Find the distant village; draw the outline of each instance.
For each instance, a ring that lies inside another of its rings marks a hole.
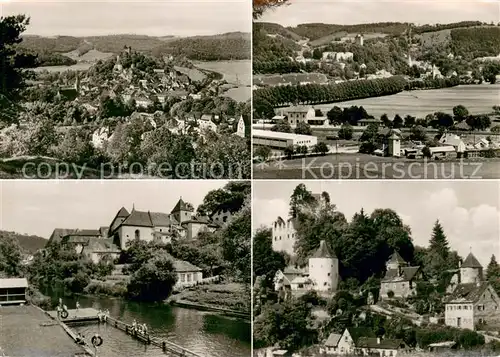
[[[490,283],[486,279],[483,267],[471,251],[464,260],[459,262],[459,268],[448,272],[450,277],[443,303],[445,313],[438,314],[420,315],[410,308],[398,303],[417,295],[417,284],[428,280],[420,266],[410,266],[395,249],[387,260],[385,274],[380,283],[378,297],[369,292],[365,305],[358,313],[361,322],[366,314],[364,310],[385,316],[389,319],[402,317],[407,319],[417,326],[427,323],[477,331],[481,327],[489,326],[489,331],[500,325],[500,297]],[[299,297],[314,291],[324,298],[329,299],[337,294],[341,279],[339,271],[339,258],[323,239],[317,249],[313,251],[303,265],[292,264],[276,272],[273,281],[275,291],[286,300]],[[398,356],[405,355],[414,356],[414,350],[405,344],[402,339],[392,339],[374,335],[372,331],[361,326],[350,326],[341,333],[330,333],[327,338],[315,346],[321,356]],[[296,257],[297,229],[297,219],[278,217],[272,224],[272,249],[276,252],[283,252],[290,257]],[[309,356],[310,354],[293,353],[277,347],[270,347],[257,350],[255,356],[262,357],[289,356]],[[448,351],[456,346],[454,341],[443,341],[429,345],[429,351]],[[315,315],[318,320],[323,321],[328,318],[328,314],[320,309]],[[324,206],[324,198],[319,194],[313,194],[314,198]],[[359,296],[363,295],[365,291],[359,291]]]
[[[475,158],[484,156],[484,152],[489,150],[500,151],[500,136],[496,131],[487,136],[484,132],[476,135],[470,126],[463,120],[441,134],[433,146],[428,147],[427,155],[424,150],[428,145],[424,137],[411,140],[411,132],[409,128],[389,128],[380,118],[370,118],[368,119],[360,119],[353,128],[353,132],[363,132],[370,126],[377,126],[377,144],[372,153],[377,156],[404,157],[411,159],[420,159],[426,156],[433,159],[458,158]],[[306,147],[308,153],[318,152],[317,147],[320,141],[318,137],[320,132],[314,130],[330,129],[332,133],[337,130],[337,135],[328,135],[329,131],[322,131],[328,138],[339,139],[338,131],[343,127],[339,125],[330,125],[328,117],[322,113],[319,117],[317,110],[312,106],[293,106],[281,110],[272,118],[268,120],[258,120],[254,122],[252,133],[254,150],[262,146],[270,148],[272,152],[270,156],[277,158],[284,156],[287,149],[292,148]],[[325,151],[332,153],[356,153],[359,149],[359,144],[347,145],[340,147],[330,143]],[[293,132],[281,132],[273,128],[280,123],[286,123],[292,130],[304,125],[309,126],[313,132],[309,135]],[[494,119],[494,123],[498,123],[500,119]]]

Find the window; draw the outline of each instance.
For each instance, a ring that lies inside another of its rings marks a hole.
[[[140,230],[138,229],[136,230],[135,231],[135,240],[140,240]]]
[[[328,273],[328,276],[331,276],[331,273]]]

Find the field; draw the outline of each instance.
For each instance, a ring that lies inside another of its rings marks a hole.
[[[68,66],[55,66],[39,67],[32,69],[36,72],[48,71],[49,72],[63,72],[68,70],[77,71],[85,71],[89,69],[94,63],[85,62],[81,62],[74,65]]]
[[[238,102],[244,102],[248,101],[251,97],[251,89],[248,85],[248,87],[241,87],[231,88],[222,95],[228,97]]]
[[[403,117],[409,114],[421,118],[430,113],[440,111],[448,113],[452,113],[452,108],[457,105],[461,104],[465,106],[471,114],[480,114],[492,112],[492,106],[500,104],[499,94],[500,88],[500,84],[493,85],[487,84],[480,85],[469,85],[443,89],[413,91],[409,92],[405,91],[394,95],[356,100],[315,106],[326,113],[334,106],[345,107],[356,105],[357,106],[363,106],[369,114],[378,117],[385,113],[391,118],[398,114]]]
[[[500,175],[499,171],[500,159],[483,159],[459,161],[460,160],[440,161],[428,161],[380,157],[363,154],[340,154],[289,160],[267,164],[264,168],[259,164],[254,165],[253,177],[257,179],[497,179]]]
[[[70,58],[79,62],[96,62],[100,60],[105,60],[107,59],[116,56],[112,53],[106,52],[101,52],[97,50],[93,49],[80,56],[79,55],[77,50],[62,54]]]

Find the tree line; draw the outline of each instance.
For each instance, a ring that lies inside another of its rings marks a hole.
[[[407,82],[403,77],[398,76],[394,76],[389,78],[366,80],[348,81],[336,84],[321,85],[317,84],[312,84],[292,86],[278,86],[269,88],[255,89],[253,99],[257,117],[263,117],[269,112],[269,108],[297,104],[314,104],[338,102],[364,98],[395,94],[404,90]]]

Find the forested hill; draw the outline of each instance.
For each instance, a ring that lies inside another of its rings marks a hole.
[[[0,239],[13,238],[17,240],[22,249],[27,253],[33,254],[38,250],[44,248],[48,240],[44,238],[34,235],[29,235],[6,231],[0,231]]]
[[[31,35],[23,36],[23,41],[19,46],[39,53],[57,53],[62,54],[77,51],[80,57],[92,49],[105,53],[120,53],[126,45],[137,51],[165,55],[169,54],[183,56],[193,60],[217,60],[250,59],[250,33],[234,32],[210,36],[180,37],[173,37],[169,36],[157,37],[141,35],[128,35],[130,34],[84,37],[61,36],[55,37],[44,37]]]

